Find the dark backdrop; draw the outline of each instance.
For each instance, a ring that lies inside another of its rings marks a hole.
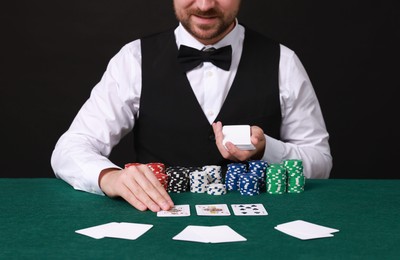
[[[0,102],[1,124],[1,177],[54,177],[50,165],[50,156],[57,139],[69,126],[79,108],[89,96],[91,88],[100,80],[109,60],[126,43],[146,34],[169,28],[176,24],[172,9],[172,1],[162,0],[70,0],[66,1],[52,0],[30,1],[10,1],[1,11],[1,44],[1,91]],[[331,178],[398,178],[397,160],[399,159],[398,122],[399,54],[399,10],[394,1],[349,0],[329,2],[317,0],[243,0],[239,21],[283,43],[297,53],[307,70],[320,100],[329,133],[334,165]],[[132,136],[128,136],[112,153],[112,159],[121,165],[131,160]]]

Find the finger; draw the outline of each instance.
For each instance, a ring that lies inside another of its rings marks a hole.
[[[237,161],[245,161],[251,157],[252,152],[247,150],[241,150],[236,146],[230,142],[228,142],[225,144],[230,155]]]
[[[137,198],[148,207],[151,211],[156,212],[161,210],[168,210],[174,205],[170,197],[152,171],[145,165],[136,166],[136,170],[134,174],[135,180],[139,187],[136,188],[134,193]]]
[[[216,142],[218,143],[222,143],[223,139],[222,127],[222,123],[218,121],[218,122],[213,123],[212,126]]]
[[[174,205],[174,204],[171,198],[165,189],[165,188],[154,173],[152,169],[148,165],[139,163],[130,163],[129,166],[134,166],[138,167],[138,170],[144,173],[149,181],[153,184],[153,185],[161,194],[168,202],[172,208]]]
[[[263,155],[265,150],[266,142],[265,136],[263,130],[260,128],[256,126],[252,126],[251,129],[251,140],[252,144],[257,148],[255,149],[253,157],[255,154],[257,158],[262,158]]]
[[[169,210],[172,206],[173,208],[174,204],[170,196],[162,184],[157,178],[151,170],[145,165],[144,165],[139,169],[141,169],[145,176],[153,186],[154,188],[149,187],[150,189],[148,192],[150,198],[164,210]]]
[[[226,148],[223,144],[223,136],[224,138],[222,131],[222,123],[218,121],[218,122],[212,124],[213,129],[215,138],[216,145],[218,149],[222,156],[226,159],[233,159],[230,154]]]
[[[144,177],[144,173],[136,166],[134,167],[128,167],[127,172],[124,182],[126,186],[130,191],[134,197],[147,207],[150,211],[156,212],[160,210],[160,208],[149,196],[146,191],[152,188],[154,189],[153,185]],[[131,198],[128,193],[127,198]]]
[[[120,196],[131,205],[137,209],[141,211],[144,211],[148,209],[148,207],[136,198],[136,197],[131,190],[131,189],[128,188],[128,186],[123,185],[120,190]]]

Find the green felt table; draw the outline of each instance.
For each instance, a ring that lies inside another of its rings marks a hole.
[[[63,181],[55,178],[35,178],[31,179],[0,179],[0,259],[400,259],[400,180],[342,180],[338,179],[320,180],[307,180],[305,192],[297,194],[272,195],[265,193],[255,196],[243,196],[238,192],[233,192],[220,196],[192,193],[171,194],[175,204],[189,204],[191,209],[191,217],[181,217],[161,218],[151,211],[140,212],[124,201],[75,190]],[[200,225],[204,226],[227,225],[247,239],[245,242],[219,243],[201,243],[173,240],[172,238],[189,225]],[[75,233],[76,230],[110,222],[125,222],[149,224],[155,225],[147,232],[136,240],[130,240],[111,238],[95,239]],[[301,240],[275,230],[274,226],[294,220],[303,220],[341,230],[334,237],[309,240]],[[268,216],[234,216],[230,205],[238,203],[262,203],[268,211]],[[196,215],[195,204],[228,204],[232,215],[213,217]]]

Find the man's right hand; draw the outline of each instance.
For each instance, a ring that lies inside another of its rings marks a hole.
[[[151,169],[144,164],[143,165],[131,166],[122,170],[113,168],[103,170],[100,174],[99,179],[99,186],[106,195],[110,197],[121,197],[137,209],[141,211],[144,211],[148,209],[154,212],[171,209],[174,205],[172,200],[163,186],[155,176]]]

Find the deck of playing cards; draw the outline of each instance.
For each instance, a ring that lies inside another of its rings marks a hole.
[[[251,135],[250,126],[248,125],[225,125],[222,129],[223,134],[224,136],[223,143],[224,147],[227,141],[231,142],[241,150],[254,150],[255,148],[253,144],[251,142]]]

